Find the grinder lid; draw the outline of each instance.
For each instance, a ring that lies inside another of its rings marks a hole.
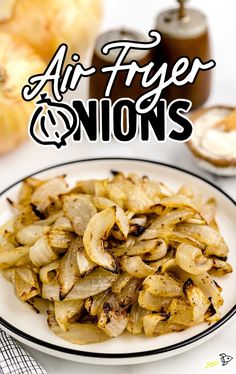
[[[105,55],[102,52],[102,48],[105,44],[116,41],[122,41],[143,42],[147,42],[146,37],[140,32],[124,28],[116,29],[110,30],[100,35],[96,41],[95,50],[96,55],[105,61],[113,63],[117,57],[120,52],[120,48],[110,50],[109,54]],[[149,51],[146,49],[131,49],[131,50],[126,57],[125,60],[126,63],[130,62],[133,60],[139,61],[143,59],[148,56]]]
[[[157,18],[156,25],[157,30],[164,34],[178,39],[185,38],[192,38],[200,35],[207,30],[207,20],[205,15],[201,11],[194,9],[184,7],[185,0],[177,0],[180,4],[180,8],[171,9],[164,11],[159,14]]]

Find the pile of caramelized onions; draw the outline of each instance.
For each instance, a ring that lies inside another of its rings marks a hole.
[[[109,338],[119,337],[125,330],[132,334],[144,334],[149,337],[183,330],[202,322],[213,323],[220,319],[220,307],[223,303],[220,286],[214,281],[213,276],[222,276],[233,271],[231,265],[227,262],[228,248],[221,234],[215,218],[216,210],[216,201],[212,199],[205,200],[188,187],[181,187],[176,193],[162,183],[132,174],[126,176],[119,172],[112,172],[113,177],[102,180],[82,180],[69,188],[65,175],[46,180],[28,178],[23,182],[17,202],[9,201],[16,214],[14,218],[0,230],[0,266],[5,276],[13,285],[17,297],[38,311],[48,314],[48,327],[61,338],[76,344],[97,343]]]

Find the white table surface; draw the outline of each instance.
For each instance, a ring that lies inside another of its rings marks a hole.
[[[90,144],[86,141],[81,144],[72,144],[69,149],[59,151],[52,149],[43,148],[30,141],[11,153],[0,158],[0,169],[1,173],[0,190],[17,180],[28,174],[44,167],[66,161],[83,158],[110,156],[116,156],[148,158],[173,164],[190,170],[214,182],[236,199],[236,178],[225,178],[215,177],[198,168],[185,145],[169,142],[160,145],[154,141],[143,145],[138,139],[130,144],[118,144],[113,141],[109,144]],[[189,352],[166,360],[143,365],[126,366],[116,367],[94,366],[75,363],[55,358],[27,348],[30,353],[42,364],[49,374],[70,374],[109,373],[111,369],[114,374],[129,373],[142,374],[146,373],[175,374],[178,368],[182,374],[188,373],[195,374],[204,373],[208,371],[212,373],[233,373],[236,369],[236,321],[234,321],[219,334],[208,342]],[[213,0],[192,0],[192,5],[201,9],[208,14],[209,22],[213,38],[213,55],[217,64],[214,74],[213,90],[208,104],[222,103],[236,105],[235,93],[236,75],[235,65],[236,61],[236,0],[230,0],[219,1]],[[123,26],[128,26],[146,32],[153,27],[156,13],[162,9],[173,5],[174,0],[104,0],[105,12],[102,30]],[[225,368],[219,365],[209,369],[204,368],[207,361],[214,361],[219,359],[219,355],[222,351],[235,357]],[[79,92],[80,97],[86,98],[86,88],[83,84]]]

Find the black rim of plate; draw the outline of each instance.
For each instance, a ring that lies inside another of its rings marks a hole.
[[[35,345],[44,347],[54,351],[58,351],[67,354],[86,357],[114,359],[130,358],[150,356],[156,355],[176,350],[192,344],[208,336],[213,332],[217,330],[222,326],[230,319],[231,319],[236,312],[236,305],[234,305],[228,313],[216,323],[200,333],[196,334],[196,335],[181,342],[157,349],[139,352],[123,353],[102,353],[81,351],[77,349],[71,349],[55,345],[34,337],[16,328],[5,320],[0,317],[0,324],[7,330],[15,335],[20,337],[27,341],[34,343]],[[100,158],[95,158],[76,160],[58,164],[37,171],[19,180],[5,189],[0,193],[0,197],[8,191],[20,183],[26,178],[29,177],[64,166],[79,163],[98,161],[117,161],[140,162],[158,165],[180,171],[201,180],[210,185],[222,194],[236,206],[236,202],[226,193],[220,188],[213,183],[202,177],[194,173],[173,165],[151,160],[134,158],[110,157],[104,157]]]

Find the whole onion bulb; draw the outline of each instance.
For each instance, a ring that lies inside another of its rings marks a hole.
[[[14,35],[0,31],[0,154],[10,151],[27,138],[27,132],[28,122],[34,108],[34,102],[27,102],[22,99],[21,94],[22,87],[26,84],[30,76],[44,71],[46,65],[43,59],[26,43]]]
[[[101,0],[0,0],[0,30],[11,31],[22,38],[34,47],[37,52],[48,62],[57,48],[62,43],[67,43],[69,47],[69,58],[71,53],[76,52],[83,58],[89,46],[95,37],[101,18]]]

